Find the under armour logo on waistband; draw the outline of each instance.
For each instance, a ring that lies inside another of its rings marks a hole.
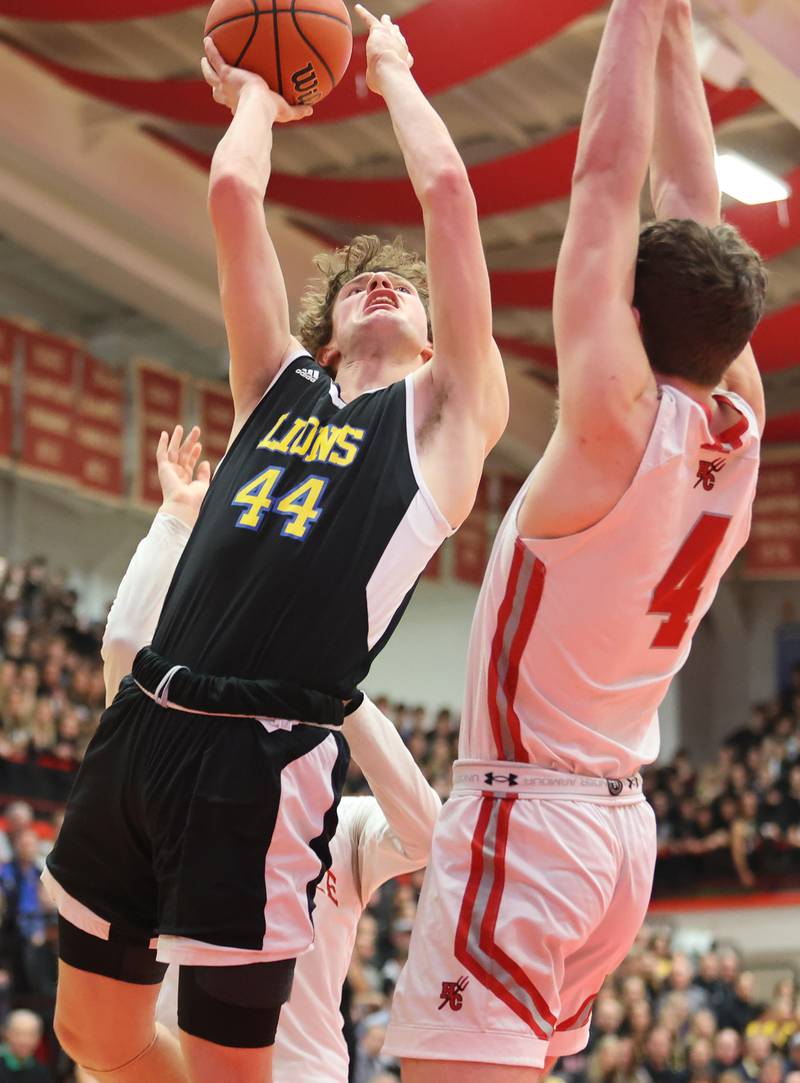
[[[490,786],[497,782],[498,783],[506,783],[510,786],[516,786],[518,777],[515,773],[510,773],[507,775],[497,775],[492,772],[487,772],[485,775],[485,783]]]

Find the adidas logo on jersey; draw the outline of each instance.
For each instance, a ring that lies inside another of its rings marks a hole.
[[[311,382],[316,382],[319,377],[319,372],[320,371],[308,368],[298,368],[295,372]]]

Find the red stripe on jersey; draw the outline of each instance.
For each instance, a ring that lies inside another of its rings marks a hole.
[[[469,931],[472,924],[475,906],[484,871],[484,847],[486,833],[495,800],[500,800],[496,843],[492,866],[492,886],[479,937],[480,946],[492,960],[500,964],[530,995],[542,1017],[554,1025],[555,1019],[541,996],[522,969],[501,950],[494,941],[497,917],[505,879],[505,856],[508,834],[508,824],[515,797],[499,798],[491,793],[483,797],[476,827],[471,844],[471,864],[470,873],[459,917],[454,948],[455,956],[476,979],[507,1005],[541,1039],[547,1041],[551,1035],[543,1030],[525,1003],[519,1000],[506,985],[485,969],[469,950]]]
[[[497,692],[499,684],[498,665],[506,629],[512,610],[523,559],[523,551],[515,545],[504,598],[499,608],[496,628],[492,643],[489,666],[487,691],[489,716],[498,759],[505,760],[501,730],[500,715]]]
[[[511,734],[515,750],[515,761],[520,762],[530,762],[530,758],[522,742],[520,720],[514,706],[516,697],[519,677],[519,668],[523,652],[529,640],[542,598],[546,571],[545,566],[540,560],[536,559],[531,575],[518,628],[512,641],[505,683],[508,728]],[[516,544],[524,549],[524,543],[518,538]]]

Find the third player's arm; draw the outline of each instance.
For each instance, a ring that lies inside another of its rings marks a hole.
[[[420,375],[433,380],[435,411],[452,415],[455,426],[460,426],[461,448],[476,448],[476,487],[484,456],[502,435],[508,416],[508,393],[503,363],[492,336],[491,294],[475,199],[463,161],[445,125],[414,80],[407,61],[398,53],[388,49],[372,64],[368,46],[371,85],[384,97],[410,180],[423,212],[432,319],[434,354],[430,366]],[[400,34],[386,21],[371,31],[371,41],[378,41],[381,34]],[[475,439],[471,440],[466,427],[474,429]]]
[[[640,338],[632,305],[640,221],[640,200],[653,145],[656,60],[667,0],[615,0],[610,11],[591,80],[582,122],[568,220],[557,268],[554,302],[554,317],[559,376],[560,424],[573,431],[604,438],[597,443],[598,451],[611,448],[613,431],[624,430],[630,410],[654,381]]]
[[[720,223],[720,192],[716,169],[716,153],[713,126],[694,47],[690,0],[669,0],[658,57],[656,101],[656,122],[651,171],[651,191],[656,218],[689,218],[711,227]],[[751,405],[762,429],[765,416],[763,383],[752,350],[749,345],[725,375],[724,385],[739,394]]]
[[[210,171],[208,206],[216,242],[220,291],[230,351],[230,382],[238,425],[248,416],[276,374],[291,344],[289,305],[281,268],[265,222],[264,201],[271,168],[273,124],[305,116],[310,110],[291,107],[254,74],[226,65],[210,39],[206,39],[206,58],[202,69],[217,101],[228,106],[234,114],[227,131],[215,150]]]
[[[371,830],[359,840],[359,872],[365,902],[379,884],[403,871],[423,866],[429,858],[434,828],[441,808],[441,801],[420,770],[393,724],[366,696],[363,703],[352,715],[345,718],[342,731],[349,744],[353,758],[363,773],[386,821],[385,829]]]

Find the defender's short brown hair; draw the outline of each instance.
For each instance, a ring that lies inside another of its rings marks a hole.
[[[321,254],[313,259],[320,275],[309,284],[303,296],[297,318],[297,337],[315,359],[320,349],[329,343],[332,335],[332,311],[339,290],[349,281],[361,274],[374,271],[387,271],[405,278],[415,287],[428,315],[428,337],[432,338],[426,265],[418,254],[407,249],[400,237],[389,243],[385,243],[375,235],[361,235],[334,252]]]
[[[744,241],[737,229],[725,223],[709,228],[691,220],[671,219],[647,224],[640,233],[635,285],[634,304],[640,313],[643,342],[652,367],[658,373],[677,375],[704,387],[716,387],[725,371],[747,345],[764,311],[767,275],[761,256]]]

